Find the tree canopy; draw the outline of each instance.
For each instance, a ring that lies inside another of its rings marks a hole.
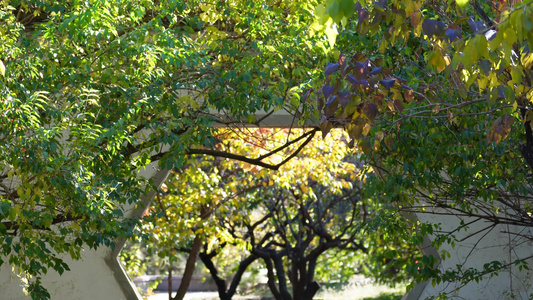
[[[39,275],[53,269],[61,273],[69,268],[58,255],[64,253],[77,260],[83,247],[113,246],[116,237],[130,235],[135,221],[123,217],[123,205],[134,203],[149,189],[149,181],[136,175],[148,163],[158,161],[160,167],[170,169],[181,166],[186,154],[229,155],[221,152],[210,153],[201,147],[214,145],[213,123],[242,122],[261,124],[252,116],[254,112],[285,108],[299,116],[310,113],[299,101],[302,87],[320,73],[315,67],[327,61],[327,40],[318,35],[311,36],[310,24],[315,3],[311,1],[99,1],[1,1],[0,8],[0,214],[1,265],[10,264],[23,276],[31,277],[29,291],[46,298],[47,292],[40,288]],[[261,164],[262,157],[249,162]]]
[[[185,167],[175,171],[169,179],[161,196],[157,197],[134,239],[142,245],[149,258],[156,254],[166,262],[163,268],[174,265],[181,253],[187,253],[189,262],[192,256],[199,256],[218,286],[220,299],[231,299],[241,286],[240,281],[247,272],[253,272],[251,264],[260,265],[267,275],[269,288],[276,299],[312,299],[322,283],[334,282],[346,282],[356,273],[374,276],[389,284],[408,280],[406,265],[422,258],[415,249],[416,243],[410,242],[408,232],[388,237],[386,231],[376,230],[368,220],[375,218],[383,207],[381,203],[362,198],[364,174],[360,169],[364,166],[357,158],[356,152],[338,144],[337,139],[346,139],[345,135],[338,131],[328,140],[314,139],[296,156],[276,171],[245,163],[220,158],[204,157],[191,158]],[[216,147],[234,153],[261,153],[281,143],[290,130],[259,129],[252,131],[251,138],[243,141],[238,134],[228,132]],[[271,159],[278,160],[294,151],[288,149]],[[401,215],[397,213],[388,217],[401,223]],[[300,130],[292,129],[292,135],[301,136]],[[138,267],[132,259],[131,270]],[[231,259],[225,252],[231,248]],[[179,290],[174,299],[180,299]],[[184,272],[190,271],[187,266]]]
[[[318,25],[331,28],[335,23],[340,28],[336,40],[339,58],[323,66],[325,81],[315,88],[316,110],[321,115],[321,126],[324,136],[336,124],[343,124],[354,144],[365,153],[363,158],[373,166],[375,177],[370,176],[366,186],[367,196],[394,204],[405,212],[444,214],[457,216],[463,220],[454,230],[448,231],[431,221],[418,232],[433,235],[435,247],[459,243],[454,234],[475,224],[486,224],[481,231],[468,233],[470,240],[480,240],[493,229],[507,231],[497,226],[532,226],[531,209],[531,177],[533,137],[531,127],[533,92],[532,85],[533,5],[530,1],[357,1],[330,0],[314,9]],[[519,255],[493,263],[489,262],[476,271],[463,269],[432,271],[424,267],[437,261],[429,258],[410,269],[421,279],[433,279],[433,285],[445,281],[460,281],[457,290],[470,281],[494,274],[514,264],[523,264],[531,257]],[[508,232],[511,238],[530,240],[532,235]],[[450,256],[444,250],[438,259]]]
[[[267,155],[253,159],[205,149],[215,144],[213,124],[260,123],[252,113],[286,107],[298,117],[318,117],[324,136],[334,126],[343,125],[374,171],[366,180],[365,197],[407,211],[424,212],[435,208],[490,224],[487,231],[501,224],[532,227],[530,171],[533,166],[532,87],[533,5],[531,1],[405,1],[328,0],[324,3],[312,1],[112,1],[92,1],[3,1],[0,5],[0,232],[3,258],[23,276],[34,277],[28,288],[35,295],[48,296],[39,283],[39,276],[51,268],[61,273],[69,268],[58,256],[62,252],[79,259],[82,247],[112,246],[117,236],[130,236],[135,221],[123,217],[122,204],[133,203],[150,187],[146,179],[136,176],[141,168],[154,161],[168,169],[182,166],[187,154],[209,154],[239,159],[275,169],[281,165],[266,163]],[[410,268],[421,280],[431,278],[438,282],[464,276],[467,281],[494,271],[440,273],[422,267],[433,262],[429,257]],[[398,227],[389,216],[398,209],[382,210],[372,226],[392,228],[390,234],[405,232],[410,222]],[[420,225],[416,239],[429,232],[439,237],[435,245],[456,242],[451,233],[440,231],[437,224]],[[522,263],[527,257],[518,257],[502,264]],[[224,112],[231,119],[220,119],[212,109]],[[334,58],[327,48],[334,45],[338,50]]]

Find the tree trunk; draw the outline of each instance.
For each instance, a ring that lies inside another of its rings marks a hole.
[[[237,272],[234,277],[229,288],[227,293],[230,298],[231,300],[231,298],[236,292],[237,287],[240,282],[245,271],[251,263],[257,259],[257,256],[256,256],[252,254],[251,255],[242,261],[240,263]]]
[[[303,300],[312,300],[317,291],[320,289],[320,285],[315,281],[312,282],[312,283],[307,286],[301,298]]]
[[[292,281],[293,289],[293,300],[302,300],[304,296],[304,292],[306,288],[306,278],[305,274],[306,270],[306,263],[303,261],[297,261],[293,259],[293,261],[292,266],[294,275],[293,276],[293,283]]]
[[[303,293],[302,300],[312,300],[315,295],[320,288],[320,286],[318,282],[314,281],[314,277],[315,273],[317,257],[313,257],[315,258],[310,259],[308,263],[306,281],[305,280],[306,287]]]
[[[279,291],[281,295],[283,300],[292,300],[292,298],[289,292],[286,279],[285,276],[286,276],[282,258],[281,259],[281,254],[273,254],[272,257],[274,263],[274,267],[276,271],[279,288]]]
[[[218,272],[210,257],[210,256],[205,253],[200,253],[199,256],[202,261],[204,265],[209,271],[217,286],[219,296],[220,300],[231,300],[231,296],[226,293],[226,281],[218,276]]]
[[[274,267],[270,258],[271,257],[265,257],[263,259],[267,268],[268,283],[267,281],[267,283],[272,293],[276,300],[284,300],[281,293],[278,291],[274,272]]]
[[[176,295],[172,300],[183,300],[192,279],[193,274],[198,256],[202,245],[202,241],[199,235],[196,235],[193,242],[192,248],[186,263],[186,267],[184,271],[182,279]]]
[[[172,270],[172,266],[169,267],[168,282],[168,299],[171,300],[172,300]]]

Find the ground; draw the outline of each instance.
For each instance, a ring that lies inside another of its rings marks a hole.
[[[327,289],[323,291],[320,291],[315,299],[330,300],[342,299],[347,300],[352,300],[391,299],[389,300],[397,299],[401,299],[401,295],[406,291],[404,287],[394,289],[385,286],[368,283],[361,284],[355,283],[341,290]],[[219,300],[217,292],[195,292],[193,293],[188,293],[185,297],[186,300]],[[150,300],[168,300],[168,293],[159,293],[153,295],[148,298]],[[260,296],[239,296],[233,298],[236,300],[244,300],[261,299]],[[378,297],[391,294],[399,296],[397,297]]]

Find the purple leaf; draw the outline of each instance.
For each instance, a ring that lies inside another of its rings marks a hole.
[[[364,20],[368,18],[369,15],[367,10],[366,9],[362,9],[357,12],[358,18],[358,24],[361,24]]]
[[[339,64],[341,69],[341,73],[343,77],[344,76],[347,69],[348,68],[347,59],[348,56],[345,54],[341,54],[339,57]]]
[[[473,33],[477,33],[481,32],[487,28],[483,22],[484,21],[475,21],[473,20],[475,19],[471,18],[467,21]]]
[[[330,85],[326,85],[322,88],[322,92],[326,100],[327,99],[330,97],[334,90],[334,86]]]
[[[498,97],[501,98],[506,99],[507,97],[506,98],[506,93],[507,89],[504,86],[500,85],[497,89],[498,93]]]
[[[339,104],[344,108],[346,108],[347,104],[349,103],[351,99],[351,95],[349,91],[341,91],[340,93],[339,91],[338,98]]]
[[[412,88],[404,84],[402,84],[401,87],[407,90],[412,90]]]
[[[487,60],[484,60],[479,62],[479,65],[481,69],[487,76],[491,69],[491,62]]]
[[[380,82],[385,88],[390,89],[394,84],[396,80],[394,79],[387,79],[389,80],[383,79],[385,80],[381,80]]]
[[[318,111],[321,111],[324,106],[324,101],[322,97],[318,97],[316,98],[317,100],[317,105]]]
[[[320,127],[322,134],[322,138],[325,139],[325,138],[329,132],[333,127],[333,125],[326,119],[325,121],[320,123]]]
[[[397,111],[401,113],[404,109],[404,106],[402,101],[398,99],[397,99],[395,100],[394,101],[394,107]]]
[[[325,69],[325,76],[328,76],[332,74],[337,71],[339,67],[339,63],[328,63]]]
[[[383,20],[383,14],[381,13],[377,13],[373,16],[371,24],[373,25],[378,24],[380,24]]]
[[[358,84],[359,82],[356,77],[352,74],[348,74],[347,79],[350,82],[354,84]]]
[[[305,96],[303,96],[301,101],[304,102],[314,90],[315,89],[311,88],[303,95]]]
[[[448,28],[445,33],[446,37],[448,37],[449,41],[452,42],[456,39],[459,38],[461,38],[461,33],[459,29],[452,29]]]
[[[368,70],[370,66],[370,63],[367,59],[367,61],[360,63],[362,62],[357,62],[355,65],[355,67],[354,74],[357,79],[360,80],[367,77],[368,73]]]
[[[445,30],[447,26],[445,22],[429,19],[424,19],[423,23],[422,24],[422,28],[424,32],[427,36],[431,38],[434,34],[437,37],[441,36],[442,34]]]
[[[377,105],[373,103],[366,103],[368,104],[364,106],[363,111],[364,115],[372,122],[374,121],[377,115],[378,111]]]
[[[347,55],[345,54],[341,54],[339,57],[338,61],[341,67],[345,67],[347,62]]]
[[[375,75],[381,72],[382,68],[383,67],[375,67],[371,70],[370,75],[372,75],[370,76]]]
[[[328,117],[330,117],[334,115],[337,110],[338,106],[339,102],[338,104],[337,97],[335,96],[333,96],[326,104],[324,108],[324,114]]]
[[[330,107],[332,103],[334,103],[337,98],[338,97],[335,96],[331,97],[331,99],[326,103],[325,107],[326,109]]]
[[[357,85],[362,85],[368,87],[370,86],[368,81],[367,79],[363,79],[359,80],[352,74],[349,74],[347,78],[347,80],[351,82],[352,84]]]
[[[359,83],[357,84],[362,85],[368,87],[370,87],[369,83],[367,79],[363,79],[357,82]]]
[[[362,7],[359,1],[356,1],[355,8],[355,12],[359,12],[362,8]]]

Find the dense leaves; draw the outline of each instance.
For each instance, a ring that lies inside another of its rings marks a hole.
[[[319,35],[311,35],[309,24],[313,18],[313,1],[4,1],[0,5],[0,216],[1,265],[10,263],[21,276],[37,276],[52,268],[60,273],[69,269],[57,255],[64,253],[77,260],[83,247],[113,246],[115,238],[130,235],[135,221],[122,218],[124,205],[134,203],[149,187],[147,180],[136,175],[149,162],[158,161],[160,167],[170,169],[181,166],[186,153],[205,153],[200,147],[214,144],[212,123],[257,122],[251,113],[285,108],[299,116],[309,114],[299,97],[306,82],[318,75],[314,65],[325,63],[327,41]],[[212,114],[221,111],[227,118]]]
[[[459,227],[443,230],[428,217],[427,230],[420,230],[434,237],[434,246],[442,250],[440,258],[445,259],[449,254],[443,249],[452,249],[457,241],[453,238],[458,231],[487,222],[485,229],[467,236],[480,240],[500,223],[532,227],[530,197],[533,136],[531,129],[531,102],[533,98],[531,62],[533,10],[532,1],[498,1],[482,3],[478,1],[358,1],[350,21],[342,22],[343,28],[337,37],[336,46],[340,51],[337,69],[326,68],[324,86],[333,91],[316,95],[317,109],[321,116],[324,136],[336,124],[342,124],[377,172],[367,180],[367,195],[379,201],[395,204],[404,211],[415,212],[420,216],[429,213],[454,215],[462,220]],[[451,294],[472,280],[477,280],[528,258],[518,255],[496,264],[488,262],[484,269],[466,274],[461,268],[440,273],[417,265],[410,269],[422,279],[433,278],[433,284],[449,281],[461,283],[449,289]],[[322,22],[326,26],[331,19],[338,23],[336,11],[329,8],[329,16],[323,17]],[[531,240],[531,236],[506,232],[513,238]],[[332,0],[325,3],[326,8],[340,5],[341,1]],[[427,257],[424,266],[432,265]]]

